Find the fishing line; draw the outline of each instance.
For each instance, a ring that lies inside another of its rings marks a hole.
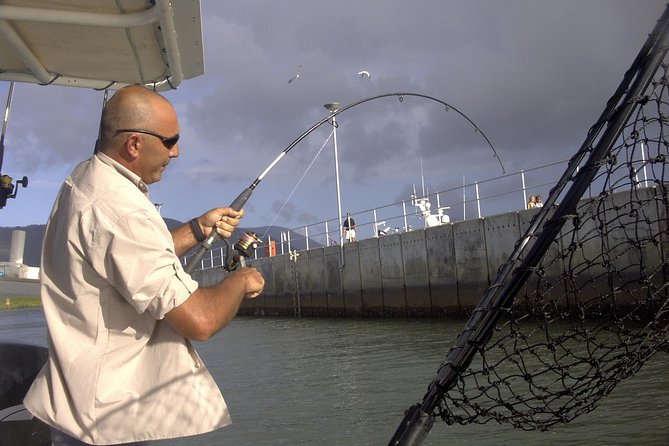
[[[304,172],[276,214],[274,218],[263,234],[260,238],[263,239],[274,225],[274,224],[282,211],[295,192],[310,169],[313,165],[320,154],[323,150],[330,139],[334,133],[334,128],[326,139],[322,146],[316,154],[313,159]]]
[[[487,137],[473,121],[458,109],[439,99],[424,94],[403,92],[398,92],[379,95],[359,100],[330,112],[330,113],[304,132],[283,150],[247,188],[242,191],[230,205],[232,209],[239,211],[251,196],[254,190],[262,180],[281,159],[300,142],[323,124],[331,120],[336,116],[356,106],[378,99],[396,96],[400,102],[403,102],[405,97],[416,97],[431,100],[442,104],[448,111],[452,110],[465,118],[484,139],[491,149],[494,157],[498,160],[504,174],[505,172],[504,167],[494,147]],[[193,254],[184,268],[185,272],[192,272],[196,265],[207,251],[212,249],[213,245],[220,237],[214,228],[209,237],[202,241],[199,249]]]

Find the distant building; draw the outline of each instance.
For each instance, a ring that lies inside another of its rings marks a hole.
[[[12,237],[9,256],[9,261],[0,262],[0,278],[28,279],[35,280],[39,280],[39,268],[29,266],[23,263],[23,258],[25,243],[26,232],[21,230],[14,230],[12,233]]]

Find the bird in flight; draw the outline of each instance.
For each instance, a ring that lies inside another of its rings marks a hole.
[[[371,73],[370,75],[369,71],[364,70],[357,73],[360,77],[364,77],[371,78]]]
[[[298,79],[299,79],[301,72],[302,66],[300,65],[297,73],[294,77],[289,80],[288,81],[289,84]]]

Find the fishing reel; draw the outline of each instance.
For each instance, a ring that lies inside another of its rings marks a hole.
[[[16,181],[16,187],[13,182],[13,178],[8,175],[0,175],[0,209],[6,205],[7,199],[16,198],[18,191],[18,184],[26,188],[28,184],[28,179],[25,175],[20,181]],[[0,164],[2,160],[0,157]]]
[[[226,245],[228,245],[228,252],[226,256],[226,261],[224,267],[225,271],[230,272],[235,270],[240,266],[245,268],[245,260],[243,259],[250,257],[253,252],[262,242],[262,241],[255,232],[248,231],[239,238],[233,247],[230,247],[229,241],[225,240]]]

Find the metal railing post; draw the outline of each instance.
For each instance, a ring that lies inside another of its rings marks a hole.
[[[644,181],[644,187],[648,187],[648,180],[646,167],[646,160],[645,151],[644,149],[645,145],[643,141],[642,140],[640,144],[641,148],[642,166]],[[648,155],[648,159],[650,159],[650,152]]]
[[[408,225],[406,209],[406,203],[403,199],[402,204],[404,220],[404,231],[407,232],[408,230]]]
[[[523,208],[526,208],[528,202],[527,199],[526,190],[526,186],[524,172],[523,170],[520,171],[521,177],[522,186],[523,198]]]
[[[481,212],[480,200],[479,187],[479,183],[477,182],[475,182],[476,194],[476,200],[477,204],[478,216],[479,220],[482,217]]]
[[[328,223],[329,222],[325,221],[325,246],[330,246],[330,240],[328,227]]]
[[[463,220],[466,220],[466,183],[465,176],[463,173],[463,185],[462,189],[463,193]]]

